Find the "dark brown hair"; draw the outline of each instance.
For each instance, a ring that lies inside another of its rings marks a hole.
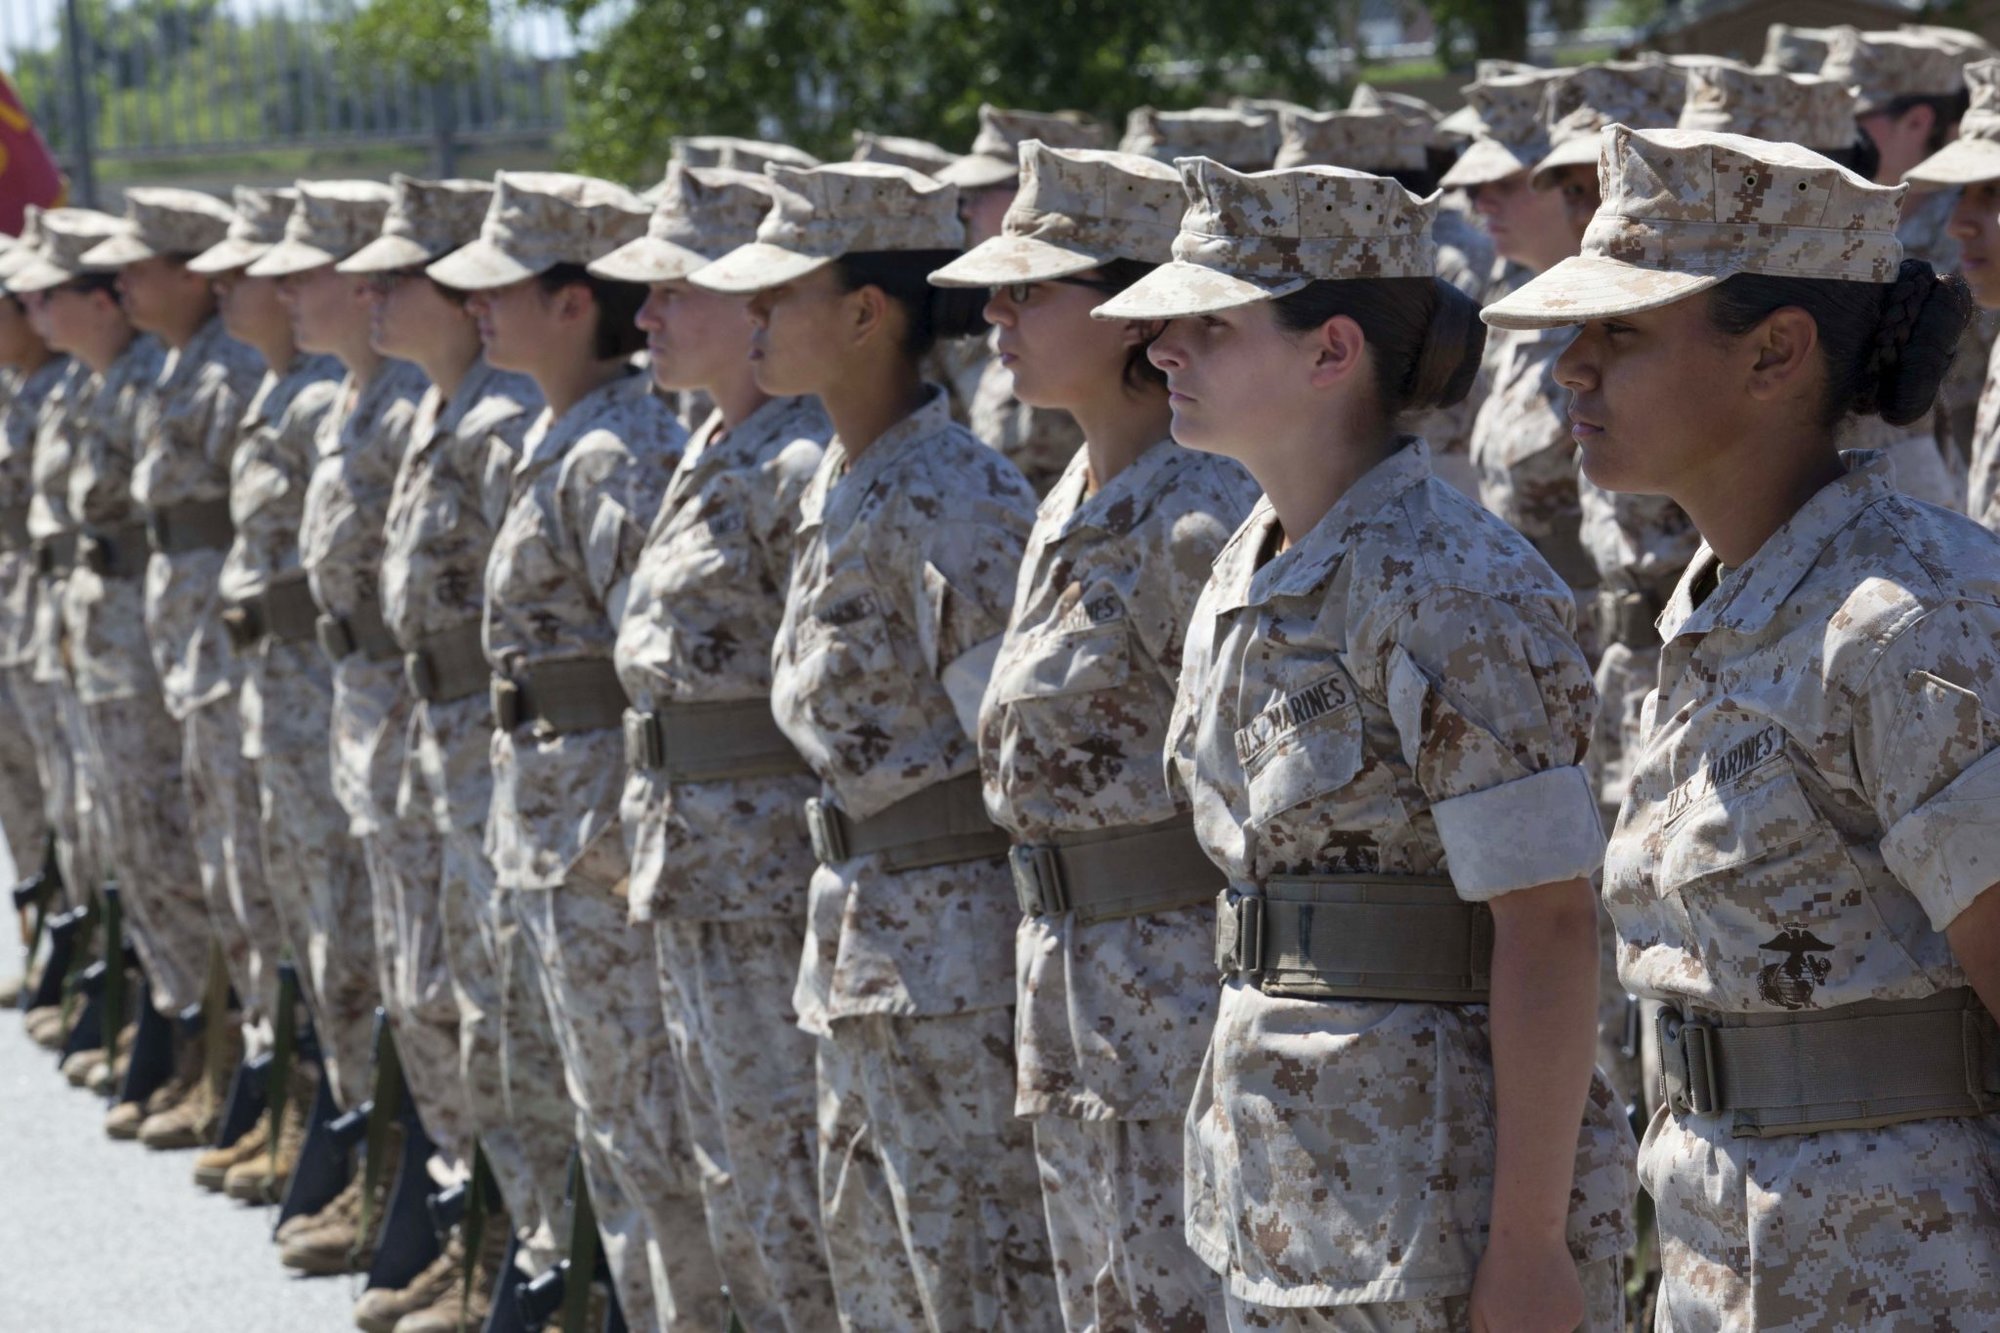
[[[635,320],[648,294],[648,288],[642,284],[614,281],[591,274],[580,264],[560,263],[537,275],[537,280],[543,291],[552,294],[571,285],[585,286],[591,294],[597,312],[592,355],[600,361],[630,357],[645,346],[645,334],[636,327]]]
[[[1930,411],[1975,308],[1968,286],[1957,274],[1940,279],[1927,260],[1904,259],[1894,282],[1878,283],[1737,274],[1710,290],[1708,312],[1712,327],[1727,335],[1742,336],[1780,308],[1798,307],[1813,319],[1827,370],[1821,422],[1831,428],[1849,414],[1878,415],[1892,425],[1908,425]]]
[[[1471,298],[1444,280],[1431,277],[1320,280],[1273,303],[1280,327],[1297,333],[1318,328],[1334,317],[1346,315],[1359,325],[1373,357],[1378,397],[1384,415],[1392,419],[1407,412],[1454,405],[1464,399],[1474,383],[1485,345],[1486,329]]]
[[[931,287],[928,275],[958,257],[959,252],[946,250],[856,252],[842,256],[833,265],[843,291],[852,292],[873,285],[904,309],[907,318],[903,351],[913,359],[921,358],[941,339],[954,339],[984,332],[988,326],[982,312],[987,296],[985,289]]]
[[[1163,389],[1167,386],[1167,375],[1153,364],[1149,356],[1150,347],[1157,336],[1157,329],[1155,334],[1130,348],[1120,377],[1128,391],[1139,392],[1154,388]],[[1154,270],[1158,266],[1145,261],[1116,257],[1100,265],[1098,270],[1106,290],[1106,299],[1131,287]]]

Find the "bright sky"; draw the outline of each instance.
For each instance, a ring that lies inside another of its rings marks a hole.
[[[0,0],[0,63],[13,50],[46,48],[54,44],[59,36],[62,0]],[[500,27],[504,39],[547,55],[566,54],[574,48],[564,19],[550,11],[531,9],[521,13],[515,6],[501,4],[502,10],[516,10],[503,17]],[[242,15],[279,12],[308,13],[317,7],[309,0],[222,0],[222,12]]]

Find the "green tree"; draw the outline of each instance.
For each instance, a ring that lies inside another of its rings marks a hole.
[[[1313,56],[1331,40],[1335,8],[1320,0],[1184,0],[1171,8],[1111,0],[765,0],[746,6],[737,0],[558,0],[570,19],[592,34],[573,92],[571,128],[579,168],[637,180],[658,172],[675,133],[721,133],[780,138],[828,156],[844,156],[855,128],[913,135],[961,149],[971,140],[980,102],[1083,110],[1117,123],[1136,105],[1187,106],[1238,92],[1324,103],[1333,91]]]

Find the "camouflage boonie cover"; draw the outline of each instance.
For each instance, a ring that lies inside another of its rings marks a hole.
[[[1686,77],[1677,66],[1648,62],[1608,62],[1569,69],[1543,86],[1543,111],[1550,151],[1535,164],[1532,184],[1545,189],[1551,182],[1546,174],[1564,165],[1595,165],[1598,161],[1602,128],[1613,123],[1635,128],[1664,128],[1673,124],[1685,98]]]
[[[213,196],[177,187],[140,187],[126,190],[124,228],[84,255],[85,263],[98,266],[123,266],[161,255],[196,256],[223,240],[232,218],[231,209]]]
[[[157,510],[196,501],[227,500],[230,486],[230,470],[247,406],[263,379],[262,357],[227,334],[219,317],[212,317],[183,349],[168,352],[157,386],[140,409],[140,453],[132,477],[132,497],[142,509]],[[194,709],[224,698],[234,689],[240,669],[222,624],[218,582],[226,550],[208,549],[171,554],[156,552],[148,563],[145,580],[146,623],[168,712],[182,720]]]
[[[1847,24],[1828,29],[1826,60],[1818,72],[1823,77],[1857,89],[1859,114],[1868,114],[1905,95],[1949,96],[1964,87],[1962,68],[1970,57],[1968,52],[1923,33],[1900,31],[1861,31]]]
[[[681,278],[726,253],[753,240],[761,220],[774,201],[768,178],[720,168],[696,169],[677,163],[670,165],[644,234],[589,264],[589,270],[598,276],[619,281],[653,283]]]
[[[963,729],[945,682],[951,667],[987,674],[981,656],[996,649],[1034,507],[1033,494],[1013,466],[951,422],[946,396],[935,388],[926,403],[851,460],[835,439],[804,495],[791,587],[773,650],[773,715],[842,810],[856,821],[977,766],[976,742]],[[817,868],[809,890],[809,932],[795,999],[803,1028],[823,1033],[832,1019],[864,1014],[931,1015],[1010,1005],[1013,991],[1006,946],[1017,917],[1010,876],[1001,858],[891,873],[872,855]]]
[[[1705,290],[1738,273],[1882,283],[1894,280],[1905,249],[1895,234],[1907,186],[1878,187],[1806,148],[1726,134],[1679,130],[1636,130],[1614,124],[1604,129],[1599,174],[1602,201],[1583,238],[1581,254],[1561,261],[1481,313],[1488,324],[1503,328],[1565,325],[1658,307]]]
[[[853,134],[855,148],[849,160],[858,162],[871,161],[903,166],[934,176],[958,160],[959,155],[928,141],[901,136],[881,135],[858,129]]]
[[[592,391],[556,420],[545,408],[529,432],[514,476],[512,500],[493,542],[486,573],[485,648],[495,674],[507,675],[525,663],[553,659],[610,658],[644,538],[688,437],[644,377],[634,372]],[[622,732],[617,727],[550,736],[526,726],[513,733],[496,733],[493,750],[494,796],[486,846],[502,888],[561,886],[586,855],[625,876],[624,851],[615,826],[625,774]]]
[[[1197,108],[1181,111],[1166,111],[1140,106],[1129,113],[1118,150],[1169,162],[1191,157],[1208,157],[1245,173],[1270,169],[1279,147],[1280,131],[1277,117],[1226,108]]]
[[[67,356],[57,354],[26,375],[12,373],[4,407],[0,409],[0,504],[32,512],[35,499],[35,448],[44,422],[60,405],[59,390],[72,364]],[[0,553],[0,668],[25,668],[33,665],[38,576],[30,547],[22,547]]]
[[[1430,128],[1384,111],[1317,111],[1287,108],[1279,112],[1280,140],[1273,165],[1277,169],[1317,164],[1349,167],[1379,173],[1425,170]]]
[[[726,136],[697,135],[672,137],[670,165],[675,161],[692,168],[720,168],[756,174],[772,163],[805,168],[819,165],[818,159],[803,150],[784,144]]]
[[[353,254],[376,238],[394,194],[388,186],[377,182],[357,180],[299,180],[295,186],[297,197],[286,219],[283,239],[246,268],[248,276],[277,278],[333,264]]]
[[[1100,150],[1059,150],[1032,140],[1021,147],[1021,186],[1003,221],[1002,232],[930,275],[934,285],[988,287],[1068,276],[1120,258],[1156,264],[1168,261],[1186,200],[1175,169],[1147,158]]]
[[[1104,126],[1076,112],[1044,112],[1002,108],[983,103],[979,110],[980,128],[967,154],[931,174],[939,180],[966,190],[976,190],[1014,182],[1018,169],[1020,144],[1035,139],[1053,148],[1098,149],[1109,146]]]
[[[1824,27],[1804,27],[1772,22],[1768,28],[1763,56],[1758,68],[1765,71],[1817,75],[1825,64],[1832,30]]]
[[[234,211],[223,239],[188,262],[189,271],[214,274],[246,267],[264,255],[283,238],[286,224],[297,202],[297,191],[291,188],[272,188],[238,185],[233,188]]]
[[[161,368],[165,349],[151,336],[138,335],[103,374],[92,374],[67,401],[63,424],[74,450],[67,480],[69,510],[86,534],[111,533],[141,518],[130,489],[142,409]],[[136,578],[105,578],[80,563],[69,574],[64,587],[63,619],[72,674],[79,699],[86,705],[153,694],[159,687],[146,638],[143,580]]]
[[[496,174],[494,190],[477,238],[426,267],[426,273],[439,283],[465,290],[484,290],[506,286],[565,263],[586,265],[638,237],[645,229],[649,210],[637,195],[619,185],[591,177],[564,173],[503,171]]]
[[[689,276],[697,285],[728,293],[746,293],[792,281],[850,252],[957,250],[963,247],[964,229],[957,212],[957,189],[905,168],[873,163],[843,163],[808,169],[773,167],[769,173],[776,200],[758,227],[755,240]]]
[[[1169,743],[1169,779],[1192,803],[1200,840],[1235,888],[1254,895],[1273,874],[1449,875],[1468,901],[1592,874],[1602,852],[1595,800],[1581,767],[1595,710],[1588,669],[1573,639],[1571,597],[1521,538],[1430,474],[1427,447],[1413,440],[1361,478],[1308,533],[1267,561],[1279,523],[1262,501],[1224,549],[1191,620]],[[1486,1238],[1492,1200],[1494,1084],[1485,1006],[1272,997],[1234,978],[1223,984],[1216,1028],[1187,1119],[1187,1240],[1241,1300],[1291,1307],[1413,1301],[1468,1293]],[[1594,1079],[1578,1140],[1567,1236],[1579,1264],[1618,1255],[1632,1242],[1633,1140],[1608,1084]]]
[[[1420,199],[1393,179],[1335,167],[1306,167],[1244,175],[1205,157],[1177,162],[1189,203],[1173,246],[1174,262],[1157,269],[1091,313],[1101,319],[1170,319],[1284,296],[1319,280],[1434,276],[1437,258],[1431,229],[1438,199]]]
[[[125,225],[119,218],[90,209],[67,207],[43,210],[39,215],[39,238],[31,251],[15,265],[10,265],[5,281],[6,290],[17,296],[56,287],[87,271],[109,271],[108,266],[86,262],[83,256],[110,237],[119,233]]]
[[[1188,815],[1164,784],[1162,760],[1188,615],[1221,548],[1257,499],[1256,485],[1235,462],[1156,442],[1094,495],[1085,495],[1090,460],[1080,449],[1038,513],[1022,565],[1013,610],[980,711],[980,762],[987,812],[1022,844],[1108,828],[1137,828]],[[1069,914],[1021,919],[1016,939],[1017,1114],[1143,1120],[1183,1114],[1213,1016],[1213,910],[1205,906],[1081,926]]]
[[[1700,550],[1664,614],[1660,686],[1645,712],[1645,748],[1605,861],[1604,899],[1620,935],[1620,977],[1632,993],[1731,1013],[1774,1014],[1920,997],[1967,984],[1943,931],[1992,881],[2000,831],[1988,813],[2000,792],[2000,758],[1989,719],[2000,699],[2000,550],[1973,522],[1894,494],[1876,457],[1861,454],[1697,605],[1695,591],[1717,578],[1714,554]],[[1758,1327],[1862,1329],[1904,1326],[1906,1311],[1953,1311],[1952,1322],[1983,1325],[1999,1314],[2000,1231],[1963,1222],[1994,1213],[2000,1132],[1990,1119],[1938,1120],[1769,1140],[1734,1137],[1724,1117],[1675,1117],[1662,1110],[1647,1138],[1641,1173],[1659,1204],[1665,1256],[1664,1306],[1680,1325],[1737,1322],[1753,1307]]]
[[[1547,123],[1544,113],[1544,86],[1559,75],[1557,71],[1526,68],[1489,77],[1482,74],[1479,81],[1460,89],[1467,101],[1463,112],[1474,139],[1438,183],[1445,189],[1470,189],[1502,180],[1529,168],[1548,151]]]
[[[671,481],[638,561],[614,656],[627,697],[640,710],[771,699],[771,646],[782,616],[798,528],[800,498],[819,466],[833,427],[815,398],[769,399],[749,417],[725,430],[718,412],[697,431]],[[803,921],[805,888],[815,866],[800,812],[818,786],[809,774],[673,783],[651,770],[633,769],[625,784],[620,813],[633,870],[629,903],[635,920],[741,921],[768,917]]]
[[[1963,72],[1969,95],[1969,108],[1959,123],[1956,136],[1940,150],[1904,174],[1907,181],[1938,185],[1960,185],[2000,178],[2000,59],[1985,59],[1966,65]]]
[[[1734,134],[1775,142],[1792,142],[1820,151],[1846,149],[1856,139],[1855,95],[1846,85],[1819,77],[1746,69],[1720,60],[1688,67],[1686,95],[1677,125],[1680,129]]]
[[[342,273],[385,272],[425,265],[472,241],[477,235],[495,190],[489,182],[456,179],[426,180],[392,172],[391,183],[394,196],[382,223],[381,234],[336,265]]]

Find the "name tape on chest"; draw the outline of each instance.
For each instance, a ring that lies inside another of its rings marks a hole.
[[[1235,732],[1234,738],[1239,762],[1247,764],[1252,757],[1280,739],[1319,718],[1353,703],[1355,697],[1344,672],[1335,671],[1283,697],[1257,714],[1249,723]]]
[[[1769,725],[1712,756],[1699,770],[1670,792],[1666,802],[1668,821],[1674,820],[1699,801],[1736,785],[1780,754],[1783,748],[1783,732],[1775,725]]]

